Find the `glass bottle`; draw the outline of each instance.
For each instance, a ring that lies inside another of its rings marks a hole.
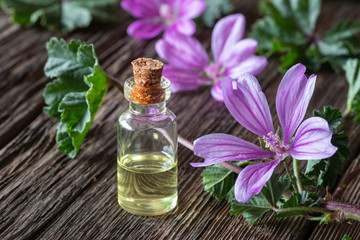
[[[158,85],[149,87],[144,85],[142,81],[137,81],[135,74],[135,78],[127,79],[124,86],[124,94],[126,99],[130,101],[129,105],[129,109],[120,116],[117,123],[117,166],[118,188],[118,202],[123,209],[131,213],[138,215],[152,216],[163,214],[170,211],[176,207],[177,203],[177,130],[176,116],[166,108],[166,101],[170,96],[170,81],[160,76]],[[148,96],[155,97],[149,100]]]

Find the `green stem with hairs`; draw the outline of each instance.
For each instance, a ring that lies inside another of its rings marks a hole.
[[[300,177],[299,164],[297,159],[293,158],[293,168],[294,174],[296,179],[297,187],[300,193],[302,192],[304,188],[303,187]]]
[[[274,207],[270,208],[277,213],[285,213],[297,211],[305,211],[309,213],[331,213],[334,211],[323,208],[315,207],[291,207],[279,209]]]
[[[286,158],[283,162],[288,175],[289,175],[289,177],[292,183],[293,188],[295,192],[299,192],[297,188],[296,184],[291,176],[291,174],[287,161],[285,160],[287,160]]]

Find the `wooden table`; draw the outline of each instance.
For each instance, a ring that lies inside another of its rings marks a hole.
[[[333,223],[322,225],[299,218],[274,218],[273,213],[268,213],[254,226],[249,226],[241,216],[230,216],[229,205],[224,201],[219,202],[203,191],[201,169],[191,167],[188,163],[200,160],[189,150],[179,145],[179,202],[176,210],[160,217],[143,217],[131,215],[120,208],[117,202],[116,175],[116,118],[128,107],[128,103],[116,88],[111,87],[76,159],[71,160],[56,149],[55,138],[57,123],[41,112],[44,102],[42,96],[43,89],[48,80],[43,73],[43,67],[47,58],[45,44],[54,33],[23,28],[12,24],[8,16],[0,12],[0,174],[0,239],[194,239],[341,239],[346,233],[354,239],[360,239],[360,223]],[[54,34],[65,39],[80,39],[94,44],[101,64],[105,70],[122,81],[131,75],[130,61],[138,57],[157,57],[154,47],[156,40],[138,41],[126,35],[126,27],[134,20],[117,6],[118,19],[116,23],[104,25],[96,25],[91,28],[64,35]],[[174,94],[168,104],[178,118],[180,134],[191,141],[208,133],[222,132],[236,135],[251,141],[257,140],[254,135],[239,125],[231,116],[224,105],[213,100],[207,86],[196,91]],[[344,75],[337,75],[328,69],[318,72],[318,83],[308,111],[330,104],[345,110],[347,85]],[[319,32],[323,32],[340,19],[347,18],[360,21],[360,1],[325,1],[318,22]],[[282,75],[277,72],[279,62],[274,58],[258,78],[270,104],[271,111],[275,117],[275,94]],[[360,159],[359,126],[353,124],[350,134],[350,144],[353,154],[345,163],[345,172],[349,172],[359,164]],[[248,28],[259,16],[256,4],[251,1],[237,1],[236,10],[246,15]],[[360,205],[360,186],[358,177],[342,197],[343,201]],[[196,35],[209,48],[211,30],[202,30]],[[284,173],[283,169],[278,167],[279,172]]]

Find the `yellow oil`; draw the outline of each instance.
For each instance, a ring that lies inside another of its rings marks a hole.
[[[118,202],[123,209],[133,214],[149,216],[160,215],[170,211],[176,207],[177,201],[177,160],[163,153],[157,154],[138,154],[126,155],[119,159],[118,160],[117,174],[118,180]]]

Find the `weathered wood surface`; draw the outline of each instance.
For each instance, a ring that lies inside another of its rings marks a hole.
[[[55,140],[56,122],[42,113],[43,102],[42,95],[43,88],[49,80],[43,76],[43,66],[46,60],[45,44],[53,34],[12,25],[4,13],[0,12],[0,160],[0,239],[7,239],[230,239],[310,239],[340,239],[346,233],[355,239],[360,239],[360,224],[335,223],[321,226],[301,218],[273,219],[273,214],[267,213],[256,226],[249,227],[243,218],[229,215],[229,205],[224,201],[219,202],[203,191],[201,169],[193,168],[188,163],[200,160],[187,149],[179,145],[179,202],[177,210],[163,216],[147,218],[128,214],[118,206],[116,196],[116,119],[127,107],[127,103],[115,88],[111,87],[76,159],[71,160],[56,149]],[[133,19],[118,8],[118,19],[116,23],[96,27],[61,36],[68,40],[74,38],[93,43],[101,64],[106,71],[124,81],[130,74],[130,60],[141,56],[156,57],[154,46],[155,41],[137,41],[126,35],[126,27]],[[222,132],[236,135],[251,141],[257,140],[254,135],[240,126],[230,115],[224,105],[216,102],[210,97],[209,88],[205,87],[195,91],[173,95],[168,105],[178,117],[180,134],[191,141],[207,133]],[[318,108],[330,104],[345,110],[347,84],[343,75],[337,75],[326,69],[318,73],[318,81],[309,109]],[[360,2],[325,1],[319,21],[319,32],[323,32],[340,19],[347,18],[359,20]],[[275,94],[282,75],[276,72],[278,62],[274,57],[266,69],[258,78],[270,104],[271,111],[275,117]],[[359,157],[352,161],[360,152],[360,127],[353,125],[350,133],[350,145],[354,155],[346,163],[347,172],[359,165]],[[255,1],[236,1],[236,10],[246,16],[249,25],[259,16]],[[342,200],[360,205],[359,195],[360,183],[358,178],[343,196]],[[209,47],[210,30],[202,30],[197,36]],[[278,172],[285,171],[279,166]],[[279,122],[274,117],[275,125]]]

